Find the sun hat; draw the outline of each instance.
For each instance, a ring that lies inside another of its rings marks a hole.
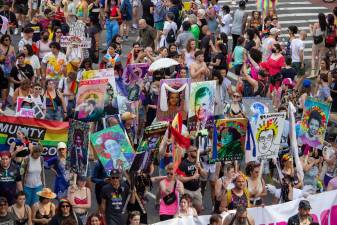
[[[52,199],[56,198],[56,194],[55,193],[50,190],[52,189],[47,188],[43,188],[42,191],[37,192],[36,194],[39,196],[44,197],[42,198]]]
[[[59,142],[57,146],[57,150],[64,148],[67,148],[66,144],[63,142]]]
[[[274,35],[275,34],[279,33],[281,30],[277,28],[273,28],[270,30],[270,34]]]
[[[303,81],[303,87],[306,88],[310,88],[311,86],[311,81],[307,79]]]

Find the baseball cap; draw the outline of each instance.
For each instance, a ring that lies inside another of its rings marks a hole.
[[[115,169],[113,169],[112,171],[111,169],[110,176],[111,177],[120,177],[120,173],[119,170]]]
[[[311,209],[311,207],[309,201],[305,200],[301,200],[299,204],[299,209]]]
[[[306,78],[303,82],[303,87],[306,88],[310,88],[311,86],[311,81],[307,79]]]
[[[283,78],[282,84],[285,85],[292,87],[294,86],[294,84],[292,80],[290,79],[292,78],[285,78],[284,80]]]
[[[63,142],[59,142],[57,146],[57,148],[58,150],[63,148],[67,148],[66,144]]]
[[[280,29],[276,28],[273,28],[270,30],[270,34],[274,35],[275,34],[276,34],[280,32]]]

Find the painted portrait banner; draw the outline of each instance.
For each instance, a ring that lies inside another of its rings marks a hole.
[[[314,98],[308,97],[304,103],[304,107],[302,119],[300,125],[300,129],[298,139],[300,145],[306,145],[310,146],[314,148],[322,149],[327,125],[329,119],[330,109],[331,105],[321,102]]]
[[[189,108],[188,119],[188,131],[195,131],[214,127],[213,126],[213,120],[215,100],[216,86],[216,82],[214,79],[213,81],[195,82],[191,83],[190,90]]]
[[[175,116],[178,112],[181,112],[183,120],[186,120],[189,106],[189,79],[180,78],[182,79],[164,79],[160,81],[160,88],[158,105],[157,110],[157,119],[161,121],[172,121]]]
[[[150,126],[146,127],[144,131],[144,134],[140,143],[138,146],[135,157],[130,170],[132,171],[145,170],[149,169],[149,167],[155,155],[157,155],[159,151],[159,147],[168,126],[168,122],[157,122],[159,123],[155,123]]]
[[[89,125],[90,124],[75,120],[72,120],[69,125],[68,142],[68,152],[67,161],[69,166],[70,164],[71,171],[78,174],[83,176],[87,176],[88,162],[89,157],[88,144],[89,142],[88,137],[89,129]]]
[[[77,119],[85,121],[94,121],[98,120],[101,116],[103,112],[104,106],[104,97],[106,92],[107,86],[109,79],[107,78],[99,78],[101,79],[96,79],[84,80],[80,81],[77,95],[75,113]]]
[[[57,151],[57,145],[59,142],[63,142],[67,143],[68,137],[68,129],[69,125],[68,122],[64,122],[44,120],[40,119],[18,117],[6,116],[0,116],[0,151],[8,151],[10,145],[15,139],[17,130],[19,129],[26,130],[28,134],[28,138],[33,142],[40,142],[43,146],[44,150],[42,155],[47,159],[56,155]]]
[[[243,159],[245,151],[245,143],[247,127],[248,122],[246,118],[237,118],[233,119],[225,119],[217,120],[216,125],[217,130],[218,134],[217,147],[218,151],[217,156],[218,154],[218,160],[223,161],[221,160],[230,161],[235,160],[239,160]]]
[[[120,125],[116,125],[90,135],[90,139],[93,146],[97,154],[98,158],[106,170],[108,175],[112,169],[121,169],[125,170],[130,168],[134,158],[134,152],[132,147],[125,132]]]
[[[242,99],[245,109],[245,113],[250,121],[251,122],[256,123],[259,115],[262,114],[271,113],[275,112],[273,107],[272,106],[272,101],[270,98],[264,97],[246,97]]]
[[[78,36],[61,36],[60,43],[61,47],[65,47],[63,48],[70,47],[86,48],[90,48],[91,46],[91,39],[89,38]]]
[[[253,127],[253,132],[256,151],[256,157],[259,159],[277,158],[278,154],[278,150],[279,152],[281,138],[283,131],[286,114],[285,112],[281,113],[260,114],[256,123]]]
[[[128,64],[123,74],[123,82],[125,86],[125,92],[127,93],[121,93],[125,96],[131,101],[135,101],[139,99],[140,92],[148,71],[149,65],[150,64],[144,63],[138,63],[136,64]]]

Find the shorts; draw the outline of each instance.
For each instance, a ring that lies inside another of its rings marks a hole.
[[[155,22],[154,24],[154,28],[157,30],[163,30],[164,25],[164,21],[159,21],[161,22]]]
[[[201,188],[199,188],[199,189],[195,191],[191,191],[186,189],[184,191],[185,194],[189,194],[190,198],[191,197],[193,205],[195,205],[202,206],[202,202],[203,204],[202,199]]]
[[[19,14],[23,15],[27,15],[28,11],[28,4],[15,4],[14,7],[16,13]]]
[[[305,64],[303,68],[301,68],[301,63],[299,62],[293,62],[291,66],[296,70],[298,75],[301,76],[303,76],[305,73]]]
[[[10,88],[9,87],[9,83],[8,78],[6,78],[2,77],[0,80],[0,88],[1,90],[6,89]]]

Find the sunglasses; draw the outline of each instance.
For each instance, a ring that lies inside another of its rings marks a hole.
[[[64,205],[62,205],[61,208],[70,208],[70,205],[66,204]]]
[[[5,39],[3,40],[5,41],[10,41],[12,40],[7,38]]]
[[[34,90],[41,90],[41,88],[34,88]]]
[[[111,179],[119,179],[119,177],[111,177]]]
[[[233,95],[234,98],[241,98],[241,96],[237,95]]]

